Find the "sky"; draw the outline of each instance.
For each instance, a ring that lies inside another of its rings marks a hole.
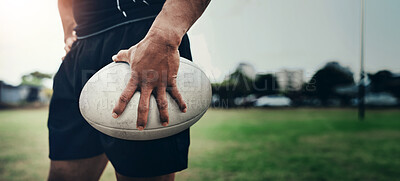
[[[303,69],[305,73],[305,80],[309,78],[328,61],[337,61],[344,66],[348,67],[357,75],[360,68],[360,44],[361,0],[212,0],[209,6],[203,15],[188,32],[191,41],[192,51],[194,62],[202,68],[213,82],[221,81],[227,74],[233,71],[240,62],[246,62],[253,65],[258,73],[274,73],[284,68],[289,69]],[[22,75],[35,71],[54,74],[57,70],[61,63],[61,58],[64,54],[63,45],[63,33],[57,7],[57,0],[44,0],[40,2],[29,0],[0,0],[0,79],[14,85],[19,85]],[[400,73],[400,0],[366,0],[365,65],[366,71],[374,73],[379,70],[386,69]],[[46,84],[51,86],[51,80]]]

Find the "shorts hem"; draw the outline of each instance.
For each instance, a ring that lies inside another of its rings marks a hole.
[[[122,172],[118,169],[114,167],[115,168],[115,172],[126,177],[140,178],[151,177],[155,177],[165,175],[182,171],[188,168],[187,166],[186,166],[175,169],[167,170],[166,170],[153,173],[149,174],[151,173],[144,174],[140,173],[132,173]]]
[[[53,161],[59,161],[72,160],[85,159],[98,156],[102,154],[104,154],[104,152],[98,152],[98,153],[82,155],[73,155],[63,156],[59,156],[49,155],[49,159]]]

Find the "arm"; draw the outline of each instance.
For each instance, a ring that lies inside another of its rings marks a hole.
[[[73,15],[72,6],[73,0],[58,0],[58,7],[60,15],[62,22],[64,33],[64,40],[65,46],[64,48],[67,54],[69,52],[72,45],[75,40],[76,42],[76,36],[73,30],[76,25]]]
[[[171,97],[175,99],[181,111],[186,112],[186,105],[179,92],[176,85],[176,81],[179,65],[179,55],[178,48],[182,38],[189,29],[205,10],[211,0],[167,0],[162,10],[156,18],[145,38],[136,45],[127,50],[122,50],[112,58],[116,63],[121,61],[130,63],[132,71],[131,78],[113,110],[112,116],[117,119],[123,112],[136,90],[140,90],[141,94],[138,109],[137,128],[142,131],[145,127],[147,122],[150,97],[153,91],[154,92],[160,114],[160,119],[163,126],[167,126],[169,122],[168,111],[168,106],[166,92],[168,91]]]
[[[174,47],[178,47],[182,38],[189,29],[203,13],[211,0],[167,0],[161,12],[157,17],[149,31],[148,36],[154,36],[157,38],[161,38],[167,44]]]

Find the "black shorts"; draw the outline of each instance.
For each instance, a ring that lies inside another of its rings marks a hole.
[[[72,160],[92,157],[100,154],[105,153],[118,173],[130,177],[149,177],[162,175],[179,171],[187,168],[188,158],[188,151],[190,142],[189,129],[175,135],[161,139],[146,141],[137,141],[123,140],[105,135],[91,127],[84,119],[79,110],[78,104],[80,93],[84,85],[91,76],[100,69],[112,61],[111,57],[117,53],[120,49],[127,49],[136,44],[145,37],[154,19],[149,19],[117,27],[97,35],[83,39],[79,39],[72,45],[72,49],[66,56],[54,78],[53,88],[54,90],[50,105],[48,124],[50,152],[49,156],[51,160]],[[192,60],[188,36],[185,35],[179,48],[180,56]]]

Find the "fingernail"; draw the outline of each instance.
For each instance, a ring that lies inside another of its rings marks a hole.
[[[139,126],[137,127],[139,131],[145,130],[144,129],[144,127],[143,126]]]
[[[162,125],[164,126],[168,126],[168,122],[163,122]]]
[[[114,118],[118,118],[118,116],[114,111],[112,114],[113,119]]]
[[[182,112],[186,113],[187,109],[188,108],[184,108]]]
[[[116,60],[117,56],[115,55],[113,55],[112,58],[112,60]]]

